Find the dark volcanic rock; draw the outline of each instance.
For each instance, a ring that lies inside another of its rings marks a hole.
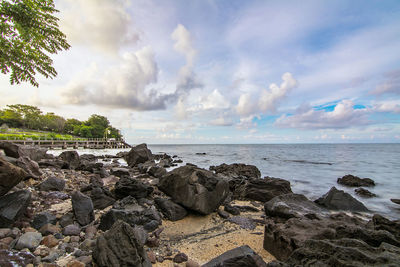
[[[240,213],[240,209],[229,204],[225,204],[227,205],[224,205],[224,211],[225,211],[233,215],[239,215]]]
[[[103,168],[104,164],[100,162],[98,162],[82,160],[82,156],[81,158],[80,164],[76,169],[76,170],[87,171],[87,172],[96,173],[96,172],[101,173],[101,171]]]
[[[43,159],[38,162],[39,166],[42,168],[52,168],[61,169],[65,169],[69,168],[69,167],[68,163],[60,159],[54,158],[56,159]]]
[[[153,158],[153,154],[152,154],[151,150],[148,149],[146,144],[141,144],[132,148],[129,152],[125,157],[125,159],[128,164],[128,166],[133,167],[140,163],[143,163]]]
[[[129,170],[126,168],[112,168],[111,170],[111,174],[115,176],[120,177],[126,176],[129,177],[130,175]]]
[[[78,225],[74,224],[70,224],[66,226],[65,226],[63,230],[63,234],[66,236],[79,236],[79,235],[81,231],[80,227]]]
[[[27,157],[22,157],[18,158],[15,164],[16,165],[21,168],[25,170],[28,174],[30,178],[31,177],[35,179],[38,179],[42,174],[42,173],[39,168],[39,164],[35,161],[34,161]]]
[[[59,157],[61,159],[69,164],[69,168],[72,169],[76,169],[80,164],[80,159],[79,155],[76,150],[72,150],[70,151],[65,151],[60,154]]]
[[[392,221],[378,214],[375,214],[372,219],[372,223],[375,230],[383,230],[387,231],[391,233],[399,240],[400,240],[400,220],[398,220]]]
[[[383,243],[377,248],[369,246],[369,245],[362,241],[354,239],[344,238],[345,239],[333,240],[308,240],[299,248],[294,251],[286,262],[291,266],[356,266],[400,266],[400,248],[389,244]]]
[[[250,247],[246,245],[247,246],[242,246],[228,251],[213,259],[207,263],[201,266],[204,267],[220,267],[224,266],[235,267],[265,267],[267,266],[263,259],[254,251]]]
[[[156,227],[161,224],[161,216],[157,211],[154,206],[149,208],[140,205],[133,197],[129,196],[115,203],[112,209],[111,208],[108,212],[101,216],[100,221],[99,229],[104,231],[110,229],[116,221],[121,220],[127,223],[132,226],[139,225],[150,227]],[[157,225],[154,223],[157,222]],[[148,230],[149,228],[145,229]]]
[[[74,191],[71,196],[72,200],[72,207],[76,218],[80,225],[86,225],[93,221],[94,220],[94,216],[93,205],[91,198],[85,195],[78,191]]]
[[[91,192],[91,194],[90,196],[92,200],[93,205],[95,209],[103,209],[113,204],[114,204],[115,200],[108,191],[100,187],[94,187]]]
[[[65,180],[58,178],[54,177],[50,177],[44,181],[39,185],[39,190],[44,191],[63,191],[65,186]]]
[[[216,210],[225,199],[230,190],[227,182],[217,177],[216,175],[209,171],[192,166],[187,165],[175,169],[160,178],[159,187],[165,193],[172,197],[173,201],[187,208],[203,214],[208,214]]]
[[[359,195],[363,197],[367,197],[369,198],[373,197],[376,197],[376,194],[373,193],[366,189],[362,188],[358,188],[354,190],[358,196]]]
[[[303,195],[290,193],[291,194],[287,194],[275,197],[269,201],[265,203],[264,208],[267,216],[275,217],[279,217],[287,219],[295,217],[299,218],[303,216],[313,214],[317,215],[322,213],[325,211],[313,202],[308,199]]]
[[[352,211],[367,212],[368,210],[363,204],[354,198],[349,194],[345,192],[342,190],[338,190],[334,187],[332,187],[329,191],[329,192],[324,195],[320,198],[314,201],[316,202],[316,203],[329,209],[338,210],[345,210]]]
[[[180,263],[188,261],[188,256],[184,253],[178,253],[178,254],[174,256],[173,261],[173,262],[178,263]]]
[[[8,267],[19,266],[26,266],[29,264],[33,264],[35,257],[32,253],[28,252],[18,252],[7,250],[2,250],[4,249],[0,250],[0,266]]]
[[[97,239],[96,244],[93,250],[93,260],[99,267],[120,266],[125,266],[148,267],[152,266],[147,256],[147,254],[139,240],[133,228],[129,225],[121,221],[115,223],[111,229],[104,234],[99,236]]]
[[[32,227],[38,230],[43,226],[47,224],[55,224],[56,222],[56,216],[48,212],[43,212],[36,215],[35,216],[31,224]]]
[[[31,197],[31,192],[24,190],[19,191],[15,192],[0,197],[0,227],[11,227],[14,222],[22,215],[23,215],[27,207],[30,203]]]
[[[34,146],[26,146],[13,143],[6,141],[0,141],[0,149],[3,149],[6,156],[12,157],[14,158],[27,157],[34,161],[38,161],[42,159],[45,159],[49,157],[49,155],[47,155],[47,149],[42,148]]]
[[[121,199],[127,196],[132,196],[138,199],[140,198],[144,198],[151,194],[153,192],[153,188],[150,186],[146,185],[138,180],[131,178],[125,177],[123,177],[116,183],[115,188],[115,195],[117,199]]]
[[[150,167],[147,171],[148,174],[157,178],[159,178],[166,174],[167,172],[165,168],[160,166],[154,166]]]
[[[393,203],[398,204],[400,205],[400,199],[390,199]]]
[[[0,196],[4,195],[16,185],[21,181],[26,178],[30,175],[25,171],[19,167],[16,166],[10,163],[4,159],[0,155]]]
[[[260,178],[261,174],[258,168],[255,165],[237,164],[238,163],[228,165],[224,163],[218,166],[211,166],[209,170],[214,171],[216,172],[214,173],[221,174],[224,176],[233,178],[234,177],[258,178]]]
[[[349,174],[337,179],[337,183],[344,185],[353,187],[370,186],[374,186],[375,184],[375,183],[372,179],[368,178],[361,178]]]
[[[386,243],[400,247],[400,242],[396,239],[394,235],[387,231],[368,229],[366,222],[342,213],[342,214],[331,215],[327,217],[314,218],[310,219],[306,217],[298,218],[291,218],[284,222],[275,222],[269,218],[265,227],[264,242],[264,249],[268,250],[273,255],[279,260],[285,260],[291,255],[294,250],[303,246],[304,242],[311,239],[318,240],[329,240],[345,238],[352,238],[364,241],[370,246],[375,247],[379,247],[382,243]]]
[[[285,194],[292,193],[290,183],[289,181],[278,178],[266,177],[263,179],[250,179],[244,187],[244,191],[239,194],[243,197],[242,198],[259,201],[266,202],[277,196]]]
[[[156,198],[155,201],[157,207],[168,220],[175,221],[183,219],[187,214],[187,211],[183,207],[178,204],[175,203],[170,200],[161,198]]]

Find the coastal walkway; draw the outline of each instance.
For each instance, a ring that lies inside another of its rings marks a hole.
[[[80,148],[93,149],[107,149],[114,148],[118,149],[125,148],[131,148],[131,146],[122,139],[116,139],[96,138],[92,138],[86,139],[81,138],[77,139],[68,139],[62,140],[62,139],[28,140],[30,139],[23,140],[9,139],[0,141],[5,142],[10,142],[25,145],[38,146],[50,149],[63,149],[72,148],[76,149]]]

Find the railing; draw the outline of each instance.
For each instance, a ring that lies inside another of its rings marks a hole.
[[[127,143],[126,143],[124,139],[116,139],[110,138],[112,139],[100,138],[87,138],[71,139],[49,138],[38,140],[28,140],[14,139],[0,140],[1,141],[6,141],[16,143],[21,143],[25,145],[35,145],[47,147],[71,147],[78,148],[76,147],[99,148],[127,148],[132,147]]]

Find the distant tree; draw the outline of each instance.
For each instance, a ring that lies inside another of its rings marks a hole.
[[[80,131],[79,134],[81,137],[89,138],[93,138],[92,131],[93,130],[92,126],[88,126],[84,125],[80,127]]]
[[[64,133],[70,134],[74,134],[74,130],[75,126],[79,126],[83,123],[82,122],[76,119],[67,119],[65,123],[64,129]],[[79,129],[78,132],[79,134]]]
[[[23,119],[22,118],[21,114],[11,109],[4,109],[0,118],[1,121],[11,127],[18,127],[22,126]]]
[[[64,49],[67,50],[71,46],[67,43],[66,36],[58,28],[58,18],[52,15],[58,11],[55,7],[53,0],[2,0],[0,4],[0,71],[5,74],[11,71],[10,82],[12,84],[28,81],[34,86],[38,87],[39,85],[35,78],[37,72],[48,78],[56,77],[57,73],[53,66],[53,60],[45,53],[54,54]]]
[[[95,138],[101,138],[104,136],[104,132],[109,126],[109,121],[106,117],[99,115],[94,114],[92,115],[91,115],[85,124],[92,127],[92,137]]]
[[[114,138],[118,139],[123,137],[122,136],[120,133],[120,130],[117,129],[113,127],[109,127],[110,135],[109,133],[109,138]]]
[[[22,125],[24,128],[35,129],[40,129],[40,122],[42,111],[38,108],[34,106],[18,104],[14,104],[16,105],[7,105],[8,109],[12,110],[20,114],[22,119]]]
[[[64,127],[66,122],[64,118],[53,113],[47,113],[47,114],[42,116],[41,118],[42,122],[42,129],[50,131],[52,131],[60,133],[64,132]]]

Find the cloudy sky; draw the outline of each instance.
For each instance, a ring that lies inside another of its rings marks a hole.
[[[400,4],[399,0],[305,1],[300,1],[182,0],[56,0],[56,6],[59,10],[60,25],[72,48],[53,57],[58,76],[51,81],[38,76],[40,87],[36,88],[26,84],[11,86],[7,75],[0,75],[0,106],[19,103],[36,105],[46,112],[52,111],[65,117],[83,119],[94,113],[108,116],[112,125],[120,128],[129,143],[293,143],[372,142],[400,142]]]

